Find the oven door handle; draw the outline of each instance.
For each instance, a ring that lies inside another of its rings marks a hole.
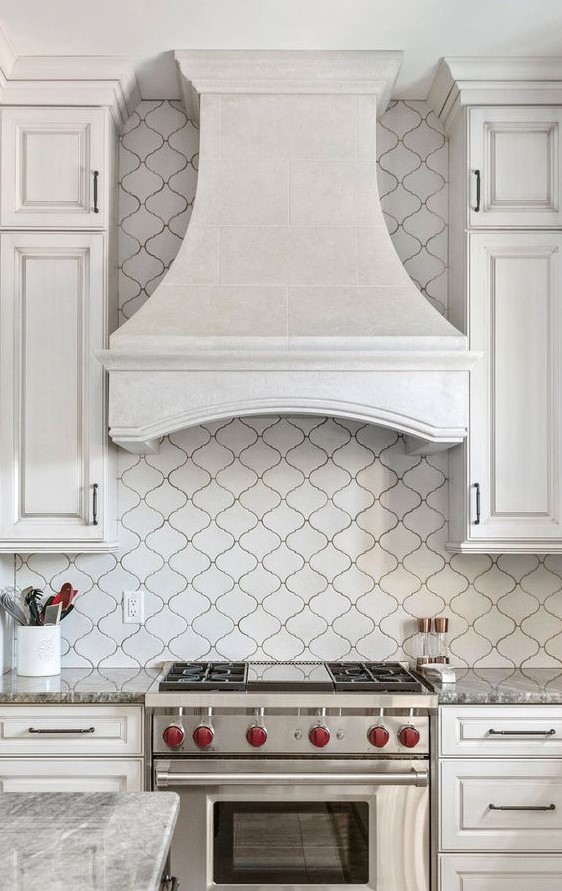
[[[354,784],[380,786],[428,786],[430,773],[426,770],[413,770],[408,772],[354,773],[260,773],[191,773],[156,771],[156,788],[165,788],[183,786],[254,785],[325,785]]]

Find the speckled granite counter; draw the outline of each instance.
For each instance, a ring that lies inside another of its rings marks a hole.
[[[562,704],[562,666],[561,669],[457,669],[457,684],[436,687],[440,704]]]
[[[179,798],[176,793],[120,793],[80,793],[0,794],[0,891],[68,891],[158,891],[179,808]]]
[[[146,692],[160,672],[159,668],[135,669],[82,669],[63,669],[60,675],[46,678],[19,677],[14,671],[0,676],[0,703],[126,703],[136,703],[143,704]]]

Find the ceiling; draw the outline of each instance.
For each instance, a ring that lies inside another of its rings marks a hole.
[[[404,62],[395,93],[396,98],[425,98],[441,56],[473,56],[562,55],[562,0],[379,0],[94,0],[0,0],[0,16],[18,55],[128,55],[134,60],[142,98],[179,98],[172,51],[176,49],[356,49],[404,50]]]

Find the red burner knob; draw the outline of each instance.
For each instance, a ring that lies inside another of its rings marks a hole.
[[[400,743],[407,748],[414,748],[419,743],[420,737],[419,731],[411,725],[408,725],[400,729],[398,736]]]
[[[390,737],[389,731],[383,725],[378,725],[371,728],[368,733],[369,742],[376,748],[384,748],[389,741]]]
[[[204,749],[210,746],[214,738],[214,732],[212,728],[204,725],[200,725],[193,731],[193,739],[195,743],[199,748]]]
[[[163,732],[163,739],[167,746],[171,748],[177,748],[183,743],[185,736],[185,732],[181,726],[173,725],[169,725]]]
[[[254,725],[249,727],[246,733],[246,739],[249,745],[256,748],[263,746],[267,740],[267,731],[262,725]]]
[[[330,732],[326,726],[318,725],[312,728],[309,733],[309,739],[313,746],[320,748],[326,747],[330,740]]]

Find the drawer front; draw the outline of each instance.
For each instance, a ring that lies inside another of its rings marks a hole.
[[[439,891],[531,891],[559,891],[562,887],[562,856],[514,855],[507,856],[485,855],[444,855],[439,858]]]
[[[17,754],[41,755],[82,754],[120,756],[142,754],[142,707],[107,706],[7,706],[0,709],[0,755]]]
[[[84,759],[80,758],[56,759],[41,758],[35,759],[16,759],[6,758],[0,760],[0,792],[132,792],[143,791],[143,760]]]
[[[562,757],[562,707],[556,706],[445,706],[440,709],[440,754],[444,756],[475,757],[492,757],[545,756]]]
[[[440,766],[441,851],[464,850],[562,851],[562,761],[533,761],[497,760],[463,761],[443,761]]]

